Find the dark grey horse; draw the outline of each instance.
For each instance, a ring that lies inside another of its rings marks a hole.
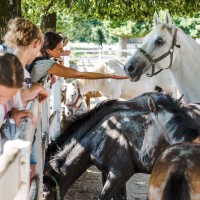
[[[95,165],[106,177],[99,199],[109,200],[113,197],[116,199],[126,199],[126,195],[120,191],[131,176],[135,173],[150,173],[152,169],[152,163],[146,162],[140,152],[145,134],[145,125],[151,126],[147,122],[148,116],[153,110],[166,116],[166,121],[179,117],[174,128],[178,130],[180,125],[183,135],[186,131],[188,135],[192,129],[192,138],[184,137],[190,141],[199,136],[199,128],[187,111],[181,108],[180,103],[169,96],[161,93],[147,93],[133,99],[126,101],[119,101],[113,100],[107,101],[99,105],[94,109],[87,113],[80,115],[71,116],[66,122],[62,135],[50,144],[48,148],[46,157],[51,167],[45,169],[45,173],[56,179],[59,184],[61,191],[61,199],[69,188],[91,165]],[[49,192],[47,188],[44,194],[46,199],[49,199]],[[179,137],[181,133],[174,131]],[[176,134],[172,137],[176,138]],[[148,99],[151,99],[150,104]],[[46,185],[46,180],[43,184]]]

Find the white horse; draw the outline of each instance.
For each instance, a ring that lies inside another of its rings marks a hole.
[[[200,98],[200,89],[199,85],[200,75],[200,45],[194,40],[190,37],[185,34],[182,30],[176,27],[172,24],[170,16],[168,12],[166,12],[165,21],[164,25],[161,23],[156,13],[154,15],[154,22],[155,28],[145,37],[143,42],[137,50],[126,63],[124,69],[126,73],[132,81],[138,81],[141,75],[143,74],[152,67],[151,75],[150,73],[149,76],[153,76],[157,74],[161,70],[170,68],[161,73],[165,74],[170,71],[175,82],[181,94],[184,94],[185,101],[190,102],[199,102]],[[159,70],[155,72],[155,64]]]
[[[172,93],[173,96],[177,97],[177,91],[171,78],[170,74],[161,73],[160,76],[149,78],[143,75],[140,82],[132,82],[128,79],[124,80],[106,79],[98,79],[94,80],[82,79],[78,79],[73,81],[68,85],[66,97],[67,101],[77,96],[78,90],[77,92],[78,87],[81,95],[82,95],[86,92],[91,91],[100,91],[104,97],[105,96],[111,99],[119,99],[117,98],[129,99],[139,95],[145,92],[153,91],[156,86],[160,87],[167,93]],[[125,64],[118,60],[111,60],[93,68],[93,72],[106,73],[110,73],[122,75],[126,75],[123,68]]]
[[[162,73],[155,77],[150,78],[145,75],[144,74],[139,82],[132,82],[129,80],[101,79],[94,80],[82,79],[78,79],[73,81],[67,86],[66,97],[66,105],[72,112],[74,106],[74,112],[79,111],[83,112],[88,110],[85,106],[82,111],[81,108],[78,108],[80,104],[83,100],[82,95],[89,91],[100,91],[104,97],[101,97],[97,99],[93,99],[93,102],[98,102],[105,98],[114,99],[129,99],[142,94],[146,92],[154,91],[156,86],[158,86],[162,88],[164,92],[172,94],[173,97],[179,98],[180,96],[169,73]],[[118,60],[111,60],[104,63],[99,66],[94,67],[92,71],[102,73],[112,73],[122,75],[126,75],[123,68],[125,64]],[[92,106],[93,107],[96,103],[93,103]]]
[[[65,99],[66,99],[64,103],[64,111],[66,116],[74,114],[79,114],[88,111],[88,108],[86,102],[84,100],[83,96],[80,92],[80,90],[78,86],[76,84],[70,83],[71,84],[67,84],[67,87]],[[76,92],[71,93],[71,91],[75,91],[75,87],[76,88]]]

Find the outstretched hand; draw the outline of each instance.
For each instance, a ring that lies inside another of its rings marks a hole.
[[[113,74],[111,74],[110,73],[109,78],[116,79],[128,79],[128,77],[126,76],[117,75]]]

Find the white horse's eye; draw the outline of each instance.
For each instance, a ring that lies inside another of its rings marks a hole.
[[[162,38],[159,38],[154,42],[158,45],[162,45],[164,42]]]

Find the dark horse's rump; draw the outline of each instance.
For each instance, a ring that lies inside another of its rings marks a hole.
[[[119,101],[113,100],[104,102],[85,114],[72,116],[66,120],[66,127],[64,127],[62,135],[49,145],[48,150],[47,159],[55,171],[53,172],[49,171],[50,174],[53,173],[60,183],[62,181],[63,193],[67,192],[68,189],[89,166],[95,165],[99,170],[108,175],[99,199],[109,199],[116,194],[132,175],[137,172],[143,172],[150,173],[152,165],[149,169],[139,160],[139,152],[141,148],[144,137],[144,127],[147,116],[151,111],[148,104],[149,95],[152,98],[156,106],[161,106],[163,112],[171,112],[175,115],[180,112],[182,112],[186,115],[181,109],[178,102],[173,99],[168,95],[165,95],[161,93],[147,93],[133,99],[126,101]]]
[[[177,144],[171,146],[164,151],[158,158],[155,163],[149,182],[149,197],[148,195],[149,200],[153,200],[156,198],[164,200],[169,200],[167,199],[174,200],[172,199],[181,200],[198,200],[200,195],[199,187],[200,173],[199,163],[200,161],[200,144]]]

